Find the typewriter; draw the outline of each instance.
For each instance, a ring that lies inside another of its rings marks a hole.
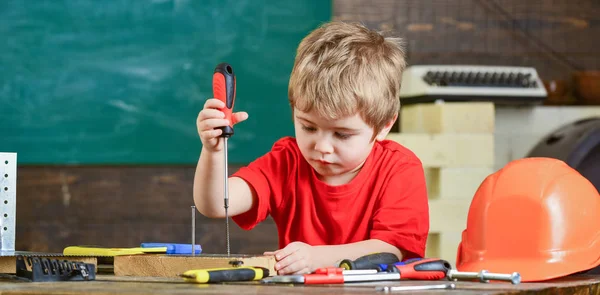
[[[408,104],[432,102],[441,100],[446,101],[488,101],[500,104],[532,104],[541,103],[547,96],[546,90],[535,69],[530,67],[492,66],[446,65],[417,65],[408,67],[404,72],[400,94],[401,104]]]

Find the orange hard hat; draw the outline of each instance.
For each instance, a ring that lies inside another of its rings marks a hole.
[[[506,273],[519,272],[523,281],[542,281],[588,270],[600,265],[600,195],[592,183],[561,160],[541,157],[520,159],[511,162],[485,179],[476,192],[469,208],[466,228],[462,233],[462,239],[457,250],[456,268],[460,271],[477,271],[484,270],[497,273]]]

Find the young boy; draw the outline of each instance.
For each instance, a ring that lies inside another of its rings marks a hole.
[[[296,138],[288,137],[278,140],[269,152],[232,175],[229,181],[230,214],[240,227],[250,230],[269,215],[273,217],[278,229],[280,250],[264,253],[275,256],[277,274],[298,274],[309,273],[320,267],[335,266],[343,259],[353,259],[376,252],[393,252],[401,259],[423,257],[429,226],[428,202],[423,168],[419,159],[410,151],[399,144],[385,139],[399,112],[399,93],[402,73],[405,66],[404,52],[399,39],[387,38],[358,24],[331,22],[311,32],[299,45],[289,84],[289,99],[292,109]],[[219,100],[209,99],[198,116],[197,127],[203,145],[194,180],[194,202],[204,216],[221,218],[225,216],[223,205],[223,145],[219,137],[221,131],[217,128],[228,124],[219,108],[225,107]],[[233,114],[233,124],[246,120],[249,116],[244,111]]]

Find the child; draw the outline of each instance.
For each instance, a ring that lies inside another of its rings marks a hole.
[[[402,73],[405,66],[404,52],[399,39],[387,38],[358,24],[331,22],[311,32],[299,45],[289,84],[289,96],[295,129],[295,138],[289,137],[283,138],[274,143],[272,150],[232,175],[229,181],[229,212],[235,222],[244,229],[249,230],[271,214],[278,228],[280,249],[265,255],[275,255],[277,274],[298,274],[309,273],[320,267],[336,266],[342,259],[353,259],[376,252],[393,252],[401,259],[423,257],[429,226],[428,200],[423,168],[419,159],[409,150],[397,143],[385,139],[399,113],[399,93]],[[209,99],[198,116],[197,127],[203,145],[194,180],[194,202],[204,216],[221,218],[225,216],[223,205],[223,145],[219,137],[221,131],[217,128],[228,124],[219,108],[225,107],[219,100]],[[246,112],[238,112],[233,115],[233,125],[249,118]]]

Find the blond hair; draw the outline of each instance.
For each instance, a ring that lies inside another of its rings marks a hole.
[[[288,95],[291,106],[305,112],[315,110],[320,117],[331,119],[343,118],[358,113],[365,122],[374,129],[375,135],[398,114],[400,106],[399,96],[402,73],[406,66],[404,49],[402,39],[384,36],[378,32],[371,30],[360,24],[339,22],[329,22],[314,30],[302,40],[298,48],[288,87]]]

